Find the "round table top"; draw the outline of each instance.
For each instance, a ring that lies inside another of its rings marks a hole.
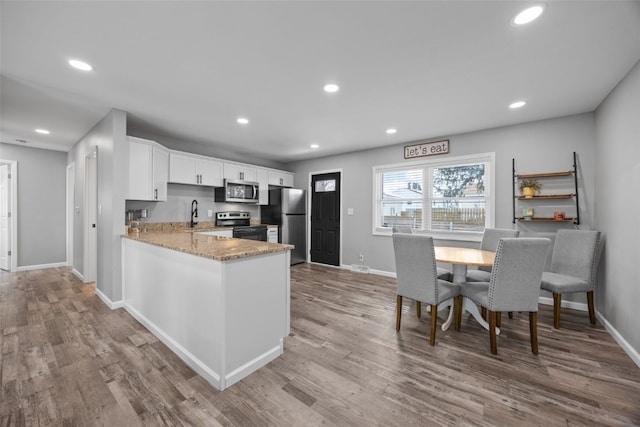
[[[495,252],[487,251],[483,251],[478,249],[457,247],[435,246],[435,255],[436,261],[445,263],[478,266],[492,266],[495,259]]]

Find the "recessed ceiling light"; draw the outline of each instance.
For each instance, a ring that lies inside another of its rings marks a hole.
[[[512,19],[512,25],[523,25],[531,22],[539,17],[543,13],[544,9],[544,5],[535,5],[537,6],[530,7],[522,11],[518,14]]]
[[[46,135],[50,134],[50,131],[46,129],[38,128],[40,129],[35,129],[36,132],[40,134],[44,134]]]
[[[327,84],[323,87],[326,92],[333,93],[339,91],[340,87],[336,84]]]
[[[243,117],[239,117],[237,120],[237,123],[242,124],[244,125],[249,123],[249,121],[248,119]]]
[[[386,133],[389,134],[395,134],[397,131],[398,130],[394,128],[390,128],[386,130]]]
[[[509,108],[512,109],[516,109],[521,108],[526,105],[526,102],[524,101],[516,101],[509,105]]]
[[[71,65],[71,66],[77,69],[84,71],[90,71],[94,68],[91,65],[83,61],[75,59],[72,59],[67,62]]]
[[[319,148],[319,145],[317,144],[312,144],[311,143],[310,148],[315,149]]]

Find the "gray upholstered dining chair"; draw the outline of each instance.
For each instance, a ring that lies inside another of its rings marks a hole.
[[[529,312],[531,350],[534,354],[538,354],[537,325],[538,298],[540,288],[539,284],[544,268],[548,250],[551,244],[550,240],[546,238],[503,238],[499,241],[489,283],[481,282],[468,282],[461,284],[461,294],[488,310],[489,324],[490,346],[492,354],[497,354],[496,329],[497,312],[506,311],[518,311]],[[456,319],[456,323],[460,324],[462,319]],[[461,317],[461,311],[454,314]]]
[[[447,269],[441,267],[437,267],[438,278],[444,280],[452,282],[453,276],[452,272]],[[408,226],[392,226],[392,232],[395,233],[413,234],[413,229]],[[417,316],[420,317],[420,315]]]
[[[449,299],[454,298],[454,314],[461,309],[462,299],[460,295],[460,286],[437,278],[435,253],[432,236],[398,233],[392,235],[394,249],[396,269],[397,295],[396,301],[397,305],[396,330],[400,330],[403,297],[412,298],[418,305],[423,302],[431,305],[430,345],[434,346],[437,324],[437,305]],[[455,328],[459,330],[459,322],[456,321]],[[461,317],[457,315],[456,320]]]
[[[559,328],[562,293],[586,292],[590,323],[596,324],[594,304],[594,293],[597,271],[601,250],[600,232],[591,230],[558,230],[552,253],[550,270],[543,273],[541,281],[541,289],[552,292],[554,303],[554,328]]]
[[[490,251],[495,252],[500,238],[509,237],[519,237],[519,230],[491,228],[485,228],[480,246],[480,250]],[[478,269],[468,270],[466,278],[466,282],[489,282],[492,268],[491,266],[480,266]]]

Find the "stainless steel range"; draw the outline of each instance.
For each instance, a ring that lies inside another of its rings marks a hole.
[[[216,212],[216,226],[233,226],[233,237],[237,238],[263,241],[267,241],[267,225],[250,225],[250,213],[245,211],[228,211],[224,212]]]

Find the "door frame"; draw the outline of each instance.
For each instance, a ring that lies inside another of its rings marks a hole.
[[[74,237],[74,225],[75,203],[76,203],[75,196],[75,162],[70,162],[66,168],[66,214],[66,262],[68,266],[73,267],[74,265],[74,256],[73,251],[74,247],[73,243]]]
[[[87,283],[95,281],[97,286],[97,251],[98,241],[97,231],[99,214],[98,209],[97,179],[98,175],[98,153],[97,148],[85,156],[85,174],[84,197],[84,216],[83,221],[84,227],[83,236],[84,234],[83,263],[83,282]],[[91,221],[90,216],[91,212],[95,212],[96,222],[96,228],[95,245],[91,245],[90,230]],[[91,206],[90,201],[92,197],[95,199],[95,206]],[[94,167],[90,167],[90,162],[94,162]],[[90,197],[91,190],[95,193]],[[93,185],[89,184],[93,181]]]
[[[340,222],[339,245],[340,249],[339,258],[339,266],[334,266],[327,264],[320,264],[330,267],[344,268],[343,263],[343,223],[344,219],[343,210],[344,207],[343,202],[344,175],[343,168],[337,168],[335,169],[329,169],[317,171],[310,171],[308,176],[307,219],[307,248],[308,248],[306,256],[307,262],[311,264],[311,259],[310,255],[311,249],[311,230],[312,196],[312,178],[314,175],[318,175],[330,173],[340,173],[340,193],[339,197],[340,205]]]
[[[11,176],[10,181],[10,194],[8,202],[9,206],[9,212],[11,213],[10,224],[10,248],[11,252],[10,259],[9,271],[13,272],[17,270],[18,238],[17,240],[18,218],[18,206],[17,199],[18,177],[17,169],[18,167],[18,162],[14,160],[10,160],[0,159],[0,163],[9,165],[9,172]]]

